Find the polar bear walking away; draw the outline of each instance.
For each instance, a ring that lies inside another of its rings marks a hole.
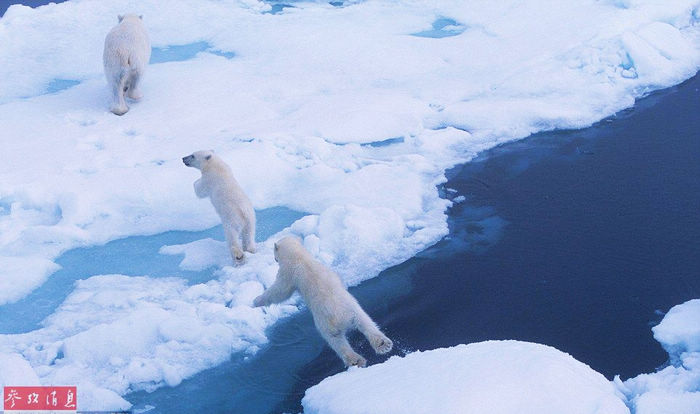
[[[239,261],[244,258],[244,251],[255,253],[256,248],[255,241],[256,222],[254,209],[251,202],[237,182],[227,164],[219,157],[211,151],[198,151],[182,158],[183,162],[186,166],[196,168],[201,171],[201,178],[194,182],[195,194],[200,198],[209,197],[216,211],[221,219],[229,249],[234,260]]]
[[[357,329],[366,337],[377,354],[389,353],[393,346],[392,341],[379,330],[377,326],[361,307],[353,296],[346,290],[337,274],[330,269],[314,259],[296,237],[285,237],[276,243],[274,249],[275,260],[280,264],[275,282],[261,295],[254,300],[254,306],[265,306],[287,300],[297,289],[310,310],[316,327],[328,344],[340,357],[347,366],[366,366],[366,360],[352,349],[346,337],[347,330]]]
[[[124,97],[125,92],[130,99],[141,100],[142,94],[139,88],[140,81],[150,58],[151,48],[149,39],[141,17],[133,14],[122,15],[118,16],[119,24],[112,28],[106,37],[103,55],[103,60],[106,79],[112,92],[112,103],[110,109],[115,115],[122,115],[129,110]]]

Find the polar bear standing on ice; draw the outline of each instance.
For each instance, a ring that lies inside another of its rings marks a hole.
[[[219,157],[211,151],[198,151],[183,158],[183,162],[186,166],[196,168],[201,171],[201,178],[194,182],[194,188],[196,195],[200,198],[209,197],[216,211],[221,219],[229,249],[234,260],[239,261],[244,258],[244,251],[255,253],[255,212],[251,202],[235,179],[228,165]],[[240,243],[242,238],[242,247]]]
[[[143,96],[138,86],[150,58],[151,50],[150,42],[141,17],[133,14],[118,16],[119,22],[106,36],[103,57],[105,75],[112,92],[112,102],[110,111],[117,115],[122,115],[129,110],[124,97],[125,92],[130,99],[139,100]]]
[[[366,366],[366,360],[352,349],[346,337],[346,331],[357,328],[368,340],[377,354],[389,353],[393,346],[392,341],[381,332],[373,321],[364,311],[353,296],[347,291],[336,273],[312,258],[311,254],[302,246],[299,240],[293,237],[285,237],[276,243],[274,249],[275,260],[280,264],[275,283],[254,300],[254,306],[263,306],[287,300],[297,289],[310,310],[316,327],[323,337],[344,362],[346,366]]]

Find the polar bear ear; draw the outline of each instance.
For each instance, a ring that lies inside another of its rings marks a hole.
[[[118,22],[121,23],[124,18],[124,15],[118,15]]]

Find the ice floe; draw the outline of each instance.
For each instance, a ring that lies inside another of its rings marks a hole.
[[[500,414],[519,413],[623,414],[629,411],[616,387],[600,374],[567,354],[547,346],[517,341],[491,341],[409,354],[405,357],[393,357],[383,363],[363,369],[352,369],[328,378],[307,390],[302,402],[305,414],[420,413]]]
[[[660,323],[653,328],[654,336],[669,354],[670,365],[653,373],[639,375],[622,383],[618,377],[616,381],[631,401],[636,414],[695,414],[700,413],[700,299],[694,299],[671,308]]]

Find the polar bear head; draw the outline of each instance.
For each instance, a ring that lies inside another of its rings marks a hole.
[[[130,14],[127,14],[123,15],[118,15],[118,22],[120,23],[126,19],[127,21],[132,20],[142,20],[142,15]]]
[[[190,155],[183,157],[182,160],[186,166],[196,168],[200,170],[204,168],[207,163],[211,162],[215,155],[213,151],[209,150],[210,151],[197,151]]]
[[[305,252],[305,250],[298,238],[291,236],[287,236],[274,243],[274,255],[275,261],[279,262],[282,260],[286,262],[295,261],[298,259],[301,252]]]

